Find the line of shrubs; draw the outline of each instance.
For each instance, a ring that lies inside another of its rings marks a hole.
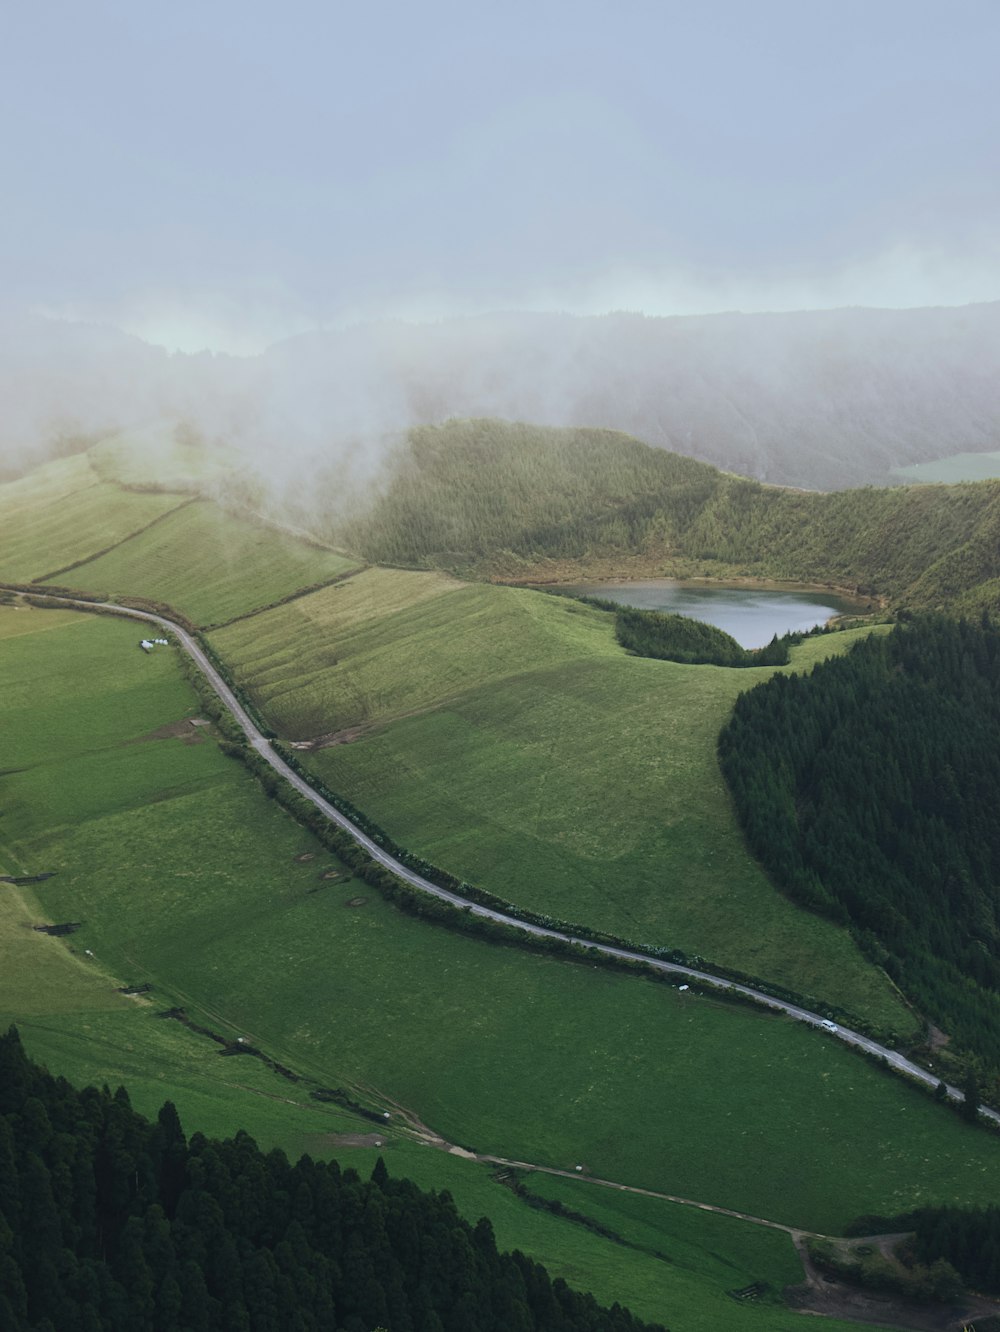
[[[885,1033],[846,1010],[730,967],[710,962],[699,956],[690,956],[679,949],[639,943],[582,925],[536,912],[508,901],[455,876],[398,845],[388,833],[345,798],[330,790],[311,770],[304,766],[294,751],[276,742],[271,748],[319,794],[401,864],[436,885],[479,905],[487,907],[526,923],[554,930],[595,943],[640,953],[652,959],[708,971],[719,978],[748,986],[770,996],[831,1018],[873,1037],[880,1035],[893,1042],[900,1040],[897,1033]]]

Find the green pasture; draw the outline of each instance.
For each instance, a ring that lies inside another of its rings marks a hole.
[[[144,533],[75,570],[64,580],[85,591],[150,598],[174,606],[199,624],[220,623],[248,613],[286,597],[302,587],[325,581],[358,566],[356,561],[283,532],[260,521],[228,513],[210,501],[199,500],[180,509]]]
[[[337,1155],[330,1146],[320,1146],[340,1134],[368,1134],[376,1125],[336,1106],[310,1099],[308,1087],[282,1079],[255,1057],[223,1057],[218,1044],[177,1022],[158,1015],[164,1010],[155,993],[147,998],[125,998],[109,989],[116,1006],[105,1011],[41,1012],[17,1017],[17,1025],[29,1056],[78,1085],[126,1085],[133,1106],[152,1118],[166,1099],[176,1103],[187,1135],[198,1132],[217,1137],[231,1136],[243,1128],[266,1150],[279,1146],[294,1157],[309,1149],[315,1155]],[[5,1011],[9,1005],[4,989],[0,988],[0,1000]]]
[[[51,918],[84,921],[72,944],[93,950],[99,964],[133,982],[151,982],[164,1003],[180,1003],[222,1034],[244,1036],[293,1069],[328,1085],[354,1087],[374,1106],[406,1106],[451,1142],[567,1169],[580,1161],[598,1175],[833,1232],[859,1211],[894,1210],[934,1198],[984,1200],[1000,1185],[1000,1144],[811,1029],[753,1011],[681,994],[662,984],[465,939],[399,914],[360,883],[320,882],[315,864],[293,859],[310,842],[237,774],[239,780],[95,819],[32,844],[28,851],[61,871],[38,895]]]
[[[332,1157],[366,1177],[380,1154],[394,1176],[410,1178],[426,1189],[447,1189],[468,1220],[489,1216],[500,1248],[523,1250],[577,1288],[591,1290],[602,1303],[618,1300],[646,1319],[665,1320],[677,1332],[709,1332],[724,1323],[735,1332],[794,1332],[799,1318],[769,1298],[761,1308],[736,1305],[724,1292],[761,1280],[777,1289],[802,1277],[786,1236],[751,1225],[567,1181],[526,1176],[532,1191],[550,1196],[612,1228],[625,1242],[613,1242],[571,1221],[529,1207],[492,1178],[493,1168],[437,1151],[390,1130],[382,1148],[345,1146],[339,1135],[369,1133],[376,1127],[333,1106],[312,1101],[303,1087],[283,1081],[252,1058],[222,1058],[213,1044],[177,1023],[155,1017],[155,1005],[116,998],[121,1008],[113,1013],[41,1014],[18,1020],[28,1054],[80,1086],[93,1082],[127,1086],[133,1106],[152,1117],[166,1098],[176,1103],[186,1131],[226,1137],[242,1127],[266,1150],[278,1145],[293,1157],[305,1150],[318,1159]],[[648,1209],[628,1205],[653,1202]]]
[[[93,952],[92,967],[131,984],[151,983],[159,1005],[184,1004],[199,1021],[229,1037],[244,1036],[296,1071],[325,1085],[350,1087],[368,1105],[406,1107],[452,1142],[561,1168],[583,1163],[597,1175],[833,1232],[860,1210],[896,1210],[929,1199],[985,1200],[996,1190],[1000,1154],[994,1141],[814,1031],[751,1009],[731,1007],[647,980],[467,939],[402,915],[361,882],[321,878],[333,861],[210,742],[142,738],[156,724],[177,720],[179,680],[167,678],[171,656],[117,651],[129,626],[110,619],[55,615],[61,627],[47,633],[44,612],[4,611],[0,620],[32,616],[51,656],[60,649],[76,661],[86,639],[101,640],[108,661],[120,662],[120,698],[110,689],[89,743],[78,730],[75,751],[65,764],[49,755],[2,779],[5,841],[21,868],[57,872],[33,891],[45,919],[83,922],[63,947]],[[91,712],[89,671],[81,670],[79,696],[72,678],[40,676],[34,695],[22,700],[17,726],[26,737],[54,701]],[[164,671],[157,705],[149,671]],[[13,670],[7,650],[0,654],[0,674]],[[26,643],[22,632],[4,647]],[[41,750],[52,743],[42,727]]]
[[[620,655],[609,617],[567,599],[544,598],[524,590],[462,583],[444,574],[372,568],[340,584],[213,634],[214,645],[281,732],[296,740],[359,725],[377,724],[459,698],[478,685],[494,687],[498,682],[546,666],[561,669],[577,658]]]
[[[534,1209],[491,1178],[492,1169],[405,1144],[395,1144],[382,1154],[391,1174],[410,1177],[425,1188],[447,1188],[466,1215],[489,1215],[500,1247],[526,1250],[577,1288],[592,1290],[603,1303],[618,1299],[645,1318],[662,1322],[677,1332],[802,1332],[803,1318],[780,1304],[781,1288],[802,1281],[803,1272],[788,1235],[742,1222],[577,1181],[525,1172],[523,1180],[531,1192],[560,1200],[565,1206],[613,1230],[620,1241],[604,1239],[577,1222]],[[737,1302],[727,1292],[760,1282],[770,1287],[757,1305]],[[338,1153],[344,1165],[361,1156],[374,1161],[377,1151]],[[858,1326],[828,1319],[822,1326],[840,1332]],[[625,1298],[620,1295],[624,1279],[628,1284]]]
[[[85,453],[48,464],[19,479],[0,486],[0,579],[23,582],[45,577],[118,543],[184,502],[177,494],[129,492],[101,479]]]
[[[173,649],[159,649],[145,654],[138,645],[144,630],[132,620],[67,611],[0,607],[0,732],[3,736],[3,768],[18,769],[49,765],[56,775],[62,763],[94,754],[196,713],[195,697],[178,672]],[[87,798],[85,793],[62,787],[60,794],[68,800]],[[58,776],[53,779],[53,788],[59,790]]]
[[[780,897],[745,849],[715,757],[716,739],[737,695],[771,671],[694,667],[630,657],[615,642],[612,616],[574,601],[513,588],[460,584],[441,575],[372,569],[341,584],[213,634],[214,644],[278,730],[295,738],[361,726],[362,737],[309,754],[308,762],[331,788],[352,800],[405,847],[512,902],[640,942],[666,945],[779,982],[903,1030],[913,1024],[883,975],[862,958],[847,933]],[[822,656],[844,648],[864,630],[806,640],[795,652],[794,667],[807,669]]]
[[[93,1082],[127,1086],[133,1106],[152,1117],[166,1098],[177,1104],[186,1131],[226,1137],[243,1128],[266,1150],[278,1145],[294,1156],[304,1150],[317,1157],[332,1156],[366,1174],[381,1154],[394,1174],[411,1178],[426,1188],[447,1188],[469,1220],[489,1214],[500,1246],[529,1252],[556,1274],[605,1301],[622,1300],[647,1319],[668,1317],[673,1328],[707,1332],[726,1313],[733,1328],[762,1326],[760,1311],[730,1305],[724,1291],[759,1280],[793,1282],[800,1276],[784,1252],[783,1235],[670,1206],[635,1225],[621,1211],[623,1194],[579,1188],[569,1181],[564,1204],[591,1215],[626,1239],[627,1246],[613,1243],[572,1223],[529,1208],[492,1180],[489,1168],[435,1151],[391,1132],[382,1149],[345,1146],[338,1135],[371,1133],[375,1126],[333,1106],[311,1100],[305,1087],[285,1081],[253,1058],[223,1058],[214,1044],[176,1022],[157,1017],[157,996],[131,1000],[115,993],[115,980],[60,941],[20,928],[36,917],[23,889],[0,894],[0,1027],[15,1018],[30,1056],[81,1086]],[[792,1328],[794,1315],[771,1305],[768,1329]],[[548,1176],[529,1176],[532,1190],[550,1196]]]

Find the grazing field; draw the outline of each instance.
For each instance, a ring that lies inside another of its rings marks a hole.
[[[212,641],[236,675],[285,735],[297,740],[358,725],[377,724],[450,701],[483,684],[493,688],[499,682],[546,666],[559,669],[579,658],[620,655],[610,617],[567,599],[544,598],[524,590],[465,584],[444,574],[376,569],[215,634]]]
[[[745,849],[717,763],[714,743],[737,695],[771,671],[694,667],[628,657],[614,640],[613,616],[570,600],[519,589],[459,584],[440,575],[371,569],[347,582],[214,634],[213,642],[277,728],[297,739],[362,727],[361,738],[319,750],[307,760],[332,789],[348,797],[406,847],[511,901],[639,941],[671,946],[771,979],[904,1030],[913,1024],[883,975],[862,958],[847,933],[791,904],[774,890]],[[853,632],[808,640],[795,650],[794,666],[803,669],[857,637]]]
[[[84,920],[73,941],[130,981],[151,981],[162,1003],[182,1003],[201,1021],[229,1036],[243,1035],[279,1061],[323,1084],[365,1089],[370,1104],[406,1107],[450,1140],[481,1150],[568,1168],[581,1161],[601,1176],[689,1196],[833,1232],[858,1211],[901,1209],[917,1198],[984,1200],[1000,1185],[999,1144],[821,1035],[790,1022],[684,995],[663,985],[471,941],[402,916],[357,884],[318,886],[314,867],[294,863],[298,831],[252,806],[254,791],[213,790],[99,818],[45,841],[46,859],[62,870],[41,897],[53,917]],[[114,863],[91,869],[109,847],[121,847]],[[248,830],[266,830],[267,844]]]
[[[178,494],[129,492],[101,479],[86,453],[47,464],[23,478],[0,486],[0,578],[12,581],[28,581],[49,575],[120,542],[185,501]]]
[[[613,1231],[619,1241],[606,1242],[578,1222],[533,1209],[484,1175],[477,1180],[467,1163],[410,1148],[384,1155],[392,1174],[409,1176],[424,1187],[447,1187],[465,1212],[489,1215],[500,1247],[526,1247],[525,1235],[530,1235],[528,1251],[564,1276],[574,1287],[593,1290],[601,1300],[611,1302],[627,1273],[629,1308],[648,1318],[663,1321],[675,1332],[803,1332],[802,1316],[779,1303],[782,1287],[802,1281],[802,1268],[788,1235],[725,1217],[572,1180],[526,1172],[521,1180],[533,1194],[558,1201]],[[762,1283],[769,1287],[756,1303],[735,1301],[727,1292]],[[858,1324],[824,1319],[823,1328],[833,1332],[857,1331]],[[553,1242],[552,1227],[556,1227],[560,1242],[551,1260],[544,1256]]]
[[[467,939],[400,914],[361,883],[321,877],[332,861],[210,742],[140,738],[183,715],[171,654],[119,653],[131,626],[107,619],[55,614],[56,630],[45,630],[47,613],[4,610],[0,620],[37,623],[38,634],[10,637],[12,650],[33,636],[81,663],[79,696],[70,677],[43,677],[17,710],[17,726],[27,737],[57,697],[87,713],[89,676],[120,656],[123,694],[139,700],[134,710],[108,689],[108,706],[75,734],[73,759],[60,762],[44,729],[36,764],[23,743],[18,771],[1,780],[6,844],[25,872],[58,871],[33,891],[48,920],[82,922],[68,946],[91,950],[95,969],[131,984],[150,983],[158,1008],[182,1003],[198,1021],[228,1037],[244,1036],[283,1064],[323,1085],[347,1087],[370,1106],[403,1106],[450,1140],[481,1150],[566,1168],[582,1162],[595,1174],[833,1232],[859,1211],[901,1209],[921,1200],[987,1200],[1000,1184],[999,1144],[812,1029],[751,1010],[679,993],[668,985]],[[4,650],[0,671],[18,678],[27,662]]]
[[[394,1176],[411,1178],[426,1189],[448,1189],[466,1219],[490,1218],[500,1248],[525,1251],[557,1275],[609,1304],[618,1299],[645,1319],[667,1320],[675,1332],[715,1332],[721,1317],[733,1332],[760,1328],[761,1310],[734,1304],[724,1292],[752,1281],[784,1282],[802,1279],[783,1235],[666,1204],[648,1219],[639,1212],[634,1220],[619,1195],[567,1182],[566,1203],[612,1226],[625,1243],[613,1242],[569,1220],[530,1208],[492,1178],[494,1168],[445,1154],[390,1132],[381,1148],[348,1146],[343,1138],[371,1132],[373,1125],[311,1100],[303,1089],[282,1082],[253,1059],[220,1058],[214,1046],[178,1024],[157,1019],[153,1006],[121,1000],[125,1013],[37,1016],[18,1024],[28,1054],[81,1086],[91,1082],[126,1085],[134,1108],[153,1117],[166,1098],[176,1103],[187,1134],[231,1135],[236,1125],[245,1128],[264,1150],[280,1146],[293,1159],[304,1150],[315,1158],[333,1158],[367,1176],[381,1155]],[[792,1332],[801,1326],[798,1315],[767,1301],[767,1332]],[[539,1176],[530,1176],[532,1190],[549,1195]]]
[[[306,586],[321,583],[357,567],[357,561],[306,542],[257,521],[227,513],[208,500],[199,500],[182,508],[137,537],[73,571],[64,581],[90,592],[146,597],[174,606],[198,624],[221,623],[268,605]]]
[[[689,1289],[700,1302],[700,1319],[690,1324],[708,1329],[758,1327],[765,1318],[769,1332],[802,1327],[801,1316],[781,1307],[781,1290],[803,1281],[802,1267],[789,1234],[727,1217],[636,1194],[609,1189],[581,1180],[573,1180],[525,1171],[520,1180],[532,1194],[582,1214],[668,1265],[679,1290]],[[740,1303],[727,1293],[756,1285],[766,1286],[757,1303]]]

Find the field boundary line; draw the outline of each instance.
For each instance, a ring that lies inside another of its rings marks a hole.
[[[32,579],[31,582],[40,585],[49,579],[55,578],[89,564],[119,548],[128,542],[142,535],[153,527],[202,498],[196,495],[184,499],[178,504],[153,518],[150,522],[131,532],[120,540],[68,565]]]
[[[332,586],[348,580],[372,567],[370,564],[365,563],[335,575],[328,580],[301,588],[273,602],[233,617],[226,621],[203,626],[201,632],[206,633],[213,633],[283,606]],[[278,527],[277,531],[285,531]]]
[[[721,1206],[637,1186],[628,1185],[583,1173],[505,1158],[490,1154],[475,1154],[476,1160],[528,1172],[547,1174],[586,1184],[590,1184],[670,1202],[677,1205],[690,1207],[787,1233],[793,1238],[799,1235],[814,1236],[818,1238],[836,1238]]]

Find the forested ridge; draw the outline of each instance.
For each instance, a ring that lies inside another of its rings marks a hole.
[[[221,1143],[196,1134],[186,1142],[174,1106],[166,1102],[154,1125],[133,1111],[124,1090],[77,1090],[28,1062],[15,1029],[0,1039],[0,1327],[5,1332],[371,1332],[378,1327],[404,1332],[658,1332],[618,1306],[601,1310],[591,1296],[576,1293],[524,1255],[498,1253],[489,1221],[472,1226],[461,1218],[447,1193],[424,1193],[411,1183],[390,1178],[380,1159],[368,1182],[351,1170],[303,1157],[293,1166],[279,1150],[264,1155],[244,1132]]]
[[[799,491],[764,485],[608,430],[542,428],[491,420],[466,420],[412,430],[372,507],[327,534],[375,563],[444,567],[464,574],[518,580],[546,561],[632,560],[645,572],[733,574],[838,584],[914,607],[969,610],[1000,606],[1000,482],[862,489],[829,493]]]
[[[921,615],[885,634],[861,640],[847,655],[820,663],[810,675],[779,675],[740,696],[718,743],[721,763],[750,847],[779,886],[804,905],[851,925],[863,944],[918,1006],[966,1049],[980,1055],[994,1073],[1000,1066],[1000,741],[1000,632],[984,613],[980,624]]]

